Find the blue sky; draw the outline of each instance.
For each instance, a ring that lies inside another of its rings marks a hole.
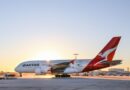
[[[1,41],[0,48],[1,60],[2,62],[0,66],[4,69],[8,70],[8,61],[12,67],[11,70],[20,62],[25,59],[35,56],[37,53],[47,51],[54,51],[61,54],[61,58],[73,58],[73,53],[80,53],[79,58],[93,58],[108,41],[109,41],[111,37],[116,36],[122,36],[122,39],[115,57],[116,59],[120,58],[124,60],[123,66],[127,67],[130,63],[129,59],[130,59],[129,53],[130,49],[130,34],[129,36],[130,30],[130,0],[0,0],[0,43]]]

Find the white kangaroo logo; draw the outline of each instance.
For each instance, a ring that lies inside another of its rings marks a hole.
[[[115,50],[116,50],[117,47],[113,47],[115,48],[110,49],[103,53],[97,54],[103,58],[105,58],[107,60],[108,59],[108,55]]]
[[[116,50],[117,47],[113,47],[115,48],[112,48],[108,50],[103,53],[97,54],[103,58],[105,58],[105,59],[100,61],[96,63],[95,64],[95,65],[103,61],[107,61],[108,59],[108,55],[115,50]]]

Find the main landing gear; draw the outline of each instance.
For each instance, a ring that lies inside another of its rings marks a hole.
[[[57,78],[67,78],[72,77],[70,75],[66,74],[60,74],[62,75],[58,74],[54,76]]]

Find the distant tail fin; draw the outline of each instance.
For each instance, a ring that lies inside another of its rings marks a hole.
[[[99,62],[104,61],[112,61],[113,58],[118,45],[121,38],[120,36],[116,37],[113,37],[108,43],[98,54],[90,63],[92,65],[94,65]]]

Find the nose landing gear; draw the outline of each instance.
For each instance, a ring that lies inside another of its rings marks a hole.
[[[22,73],[19,73],[19,76],[22,77]]]

